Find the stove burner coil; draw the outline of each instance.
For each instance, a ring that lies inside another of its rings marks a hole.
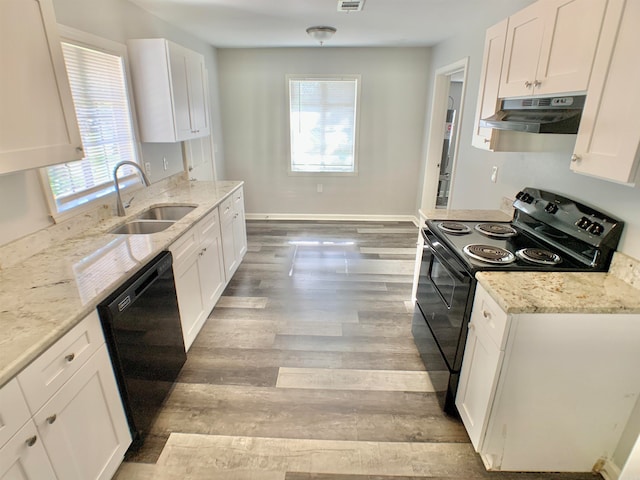
[[[472,258],[480,261],[495,264],[508,264],[514,262],[516,258],[514,254],[507,250],[499,247],[481,244],[469,244],[463,248],[463,252]]]
[[[508,224],[490,223],[480,223],[475,226],[476,230],[481,233],[490,237],[499,238],[505,238],[512,237],[517,235],[517,231],[513,227]]]
[[[558,255],[550,251],[542,249],[536,248],[524,248],[516,251],[516,256],[521,259],[535,264],[550,265],[556,265],[562,262],[562,258]]]
[[[441,230],[451,234],[456,234],[461,235],[469,233],[471,230],[469,226],[456,222],[442,222],[437,225]]]

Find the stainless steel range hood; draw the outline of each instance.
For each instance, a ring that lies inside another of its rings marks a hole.
[[[537,97],[518,99],[505,99],[501,101],[501,109],[494,115],[488,118],[480,120],[480,126],[502,130],[507,130],[534,133],[544,133],[573,134],[577,133],[586,96],[581,95],[577,96],[549,97]]]

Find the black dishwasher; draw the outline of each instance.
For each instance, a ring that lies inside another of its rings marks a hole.
[[[139,272],[99,305],[98,309],[133,439],[132,450],[138,449],[186,360],[186,356],[174,282],[171,252],[163,252],[152,260]]]

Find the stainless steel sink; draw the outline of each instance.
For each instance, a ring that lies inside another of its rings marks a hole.
[[[167,220],[177,221],[195,209],[195,206],[187,205],[169,205],[165,206],[157,206],[149,209],[136,216],[137,219]]]
[[[163,231],[175,223],[175,221],[169,220],[133,220],[110,231],[111,234],[151,234]]]

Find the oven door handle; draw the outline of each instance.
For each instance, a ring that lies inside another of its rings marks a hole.
[[[450,263],[446,260],[438,253],[436,251],[429,243],[425,243],[422,250],[429,250],[433,256],[437,257],[437,258],[443,265],[447,267],[447,271],[459,281],[464,283],[465,279],[462,275],[460,275],[458,271],[452,267]]]

